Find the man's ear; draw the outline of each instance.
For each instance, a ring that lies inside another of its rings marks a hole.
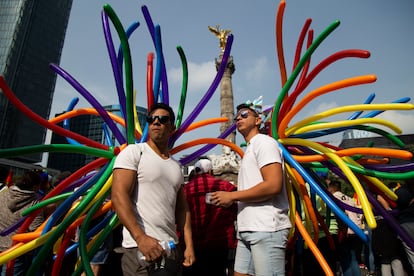
[[[262,122],[262,120],[261,116],[257,116],[259,117],[256,117],[256,121],[255,124],[256,126],[260,126]]]

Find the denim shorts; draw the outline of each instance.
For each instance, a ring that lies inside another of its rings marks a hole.
[[[90,263],[91,264],[95,265],[106,264],[109,257],[110,251],[112,250],[113,244],[113,239],[112,234],[110,234],[100,247],[93,257],[91,258]]]
[[[234,270],[239,273],[260,276],[268,276],[285,275],[285,251],[288,239],[289,229],[285,229],[275,232],[251,232],[247,231],[238,233],[238,242],[237,246]]]

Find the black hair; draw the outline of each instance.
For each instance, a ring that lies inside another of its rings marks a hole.
[[[260,115],[261,113],[262,112],[257,112],[259,111],[255,109],[252,103],[249,104],[245,103],[241,103],[243,104],[239,104],[236,108],[237,113],[238,112],[242,109],[248,109],[252,111],[255,115],[256,117]]]
[[[328,185],[328,187],[331,187],[337,190],[338,191],[342,190],[341,189],[341,182],[337,180],[331,180]]]
[[[238,111],[241,109],[246,108],[251,109],[251,105],[244,103],[240,104],[236,107],[237,112]]]
[[[7,178],[9,173],[9,169],[3,166],[0,166],[0,182],[5,182]]]
[[[28,190],[32,191],[36,185],[40,185],[42,180],[40,174],[36,172],[32,171],[28,171],[26,172],[16,180],[15,185],[21,189],[24,190]]]
[[[162,109],[168,111],[170,117],[170,121],[173,125],[175,121],[175,115],[173,110],[169,105],[162,103],[156,103],[150,108],[150,112],[149,110],[148,115],[150,116],[158,109]]]

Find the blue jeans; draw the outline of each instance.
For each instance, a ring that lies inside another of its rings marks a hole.
[[[235,263],[234,270],[239,273],[260,276],[268,276],[285,275],[285,251],[288,239],[289,228],[274,232],[242,232],[238,233],[238,242],[236,252]]]
[[[363,242],[356,235],[352,234],[353,235],[348,235],[348,237],[340,243],[339,247],[340,257],[342,270],[344,276],[358,276],[362,274],[359,267],[360,257]]]

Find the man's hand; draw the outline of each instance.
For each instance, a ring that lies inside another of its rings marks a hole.
[[[136,239],[138,250],[145,256],[146,260],[146,261],[151,262],[156,260],[161,257],[165,253],[158,240],[147,235],[142,235]]]
[[[211,193],[211,198],[210,196],[211,202],[212,204],[217,206],[224,207],[228,207],[232,205],[234,201],[233,202],[232,193],[234,192],[230,192],[219,191]]]
[[[186,248],[184,252],[184,258],[183,265],[187,267],[191,266],[196,260],[195,255],[193,248]]]

